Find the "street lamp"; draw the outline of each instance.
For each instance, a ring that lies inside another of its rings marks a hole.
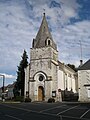
[[[4,101],[4,87],[5,79],[5,75],[0,74],[1,77],[3,77],[3,84],[2,91],[3,95],[2,93],[2,98]]]
[[[3,87],[2,91],[4,94],[4,87],[5,79],[5,75],[0,74],[1,77],[3,77]]]

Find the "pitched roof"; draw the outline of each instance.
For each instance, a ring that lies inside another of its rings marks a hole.
[[[45,13],[44,13],[41,25],[35,39],[33,41],[34,46],[33,44],[34,49],[35,48],[39,48],[47,46],[45,44],[45,40],[50,39],[52,41],[52,45],[51,45],[55,50],[56,48],[57,47],[52,38],[52,36],[50,32],[46,18]]]
[[[90,70],[90,58],[88,61],[84,63],[81,67],[78,68],[78,70]]]

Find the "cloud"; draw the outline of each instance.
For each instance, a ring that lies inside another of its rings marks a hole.
[[[90,26],[90,21],[86,20],[85,21],[79,22],[76,23],[72,25],[68,25],[61,29],[61,31],[57,33],[58,35],[58,37],[55,34],[54,38],[56,38],[56,36],[58,40],[57,43],[59,43],[58,46],[59,52],[59,56],[60,60],[64,60],[67,63],[72,63],[76,65],[77,66],[79,65],[79,61],[81,58],[81,49],[80,42],[81,40],[82,50],[82,58],[84,61],[85,63],[86,59],[89,59],[90,57],[90,52],[89,54],[90,48],[90,30],[89,32]]]
[[[1,73],[0,74],[1,75],[4,75],[5,76],[4,85],[5,86],[9,85],[7,84],[11,84],[16,80],[16,76],[11,74]],[[4,86],[3,85],[3,80],[2,76],[0,76],[0,87]]]
[[[79,21],[79,11],[82,6],[76,2],[78,1],[76,0],[26,0],[0,0],[0,72],[9,75],[13,75],[11,76],[6,76],[7,78],[7,83],[10,83],[11,79],[14,80],[13,74],[15,76],[16,75],[17,67],[21,58],[24,48],[27,52],[29,58],[30,54],[30,49],[32,46],[32,42],[33,38],[35,38],[41,23],[43,14],[41,13],[45,12],[42,10],[45,9],[45,11],[47,19],[49,26],[52,31],[52,36],[54,40],[58,46],[59,56],[59,60],[66,63],[72,63],[78,66],[79,65],[80,55],[80,39],[82,43],[82,56],[84,60],[85,61],[90,58],[90,53],[87,51],[90,51],[90,47],[89,49],[90,43],[90,22],[89,20],[85,20]],[[78,19],[78,21],[71,23],[71,18]]]
[[[10,2],[8,5],[8,2],[4,3],[3,1],[0,5],[0,36],[0,72],[5,72],[7,71],[11,73],[13,71],[17,72],[16,71],[18,63],[19,65],[20,58],[24,49],[29,50],[31,46],[31,42],[35,34],[34,29],[34,25],[33,27],[32,21],[27,14],[28,14],[27,11],[26,6],[21,2],[23,4],[19,4],[18,0],[16,3],[14,0],[14,4],[13,2]],[[10,70],[8,66],[12,67],[10,68]],[[11,6],[10,3],[11,3],[12,3]],[[24,12],[26,11],[26,13]],[[24,10],[25,8],[25,11]]]
[[[45,11],[46,15],[50,17],[51,24],[52,22],[54,25],[58,24],[59,21],[59,24],[63,25],[68,23],[70,22],[70,18],[77,18],[79,17],[78,14],[77,10],[78,11],[80,7],[80,6],[77,2],[76,0],[53,0],[47,1],[49,0],[33,0],[35,1],[31,0],[26,0],[29,2],[27,3],[31,5],[29,6],[33,6],[32,14],[35,14],[35,19],[42,15],[43,11],[44,13],[43,9],[45,9]]]
[[[3,75],[4,75],[6,79],[12,79],[12,78],[16,79],[16,76],[7,74],[5,73],[0,73],[0,75]],[[0,77],[1,77],[2,76],[0,76]]]

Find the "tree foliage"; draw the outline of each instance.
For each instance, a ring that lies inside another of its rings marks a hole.
[[[25,77],[25,69],[28,65],[28,60],[27,62],[28,57],[26,52],[24,49],[24,52],[22,56],[22,61],[21,59],[20,63],[18,67],[17,76],[16,83],[13,90],[14,96],[14,97],[19,96],[19,95],[24,96],[24,91]]]
[[[74,66],[76,65],[70,64],[66,64],[75,71],[77,71],[76,67]]]

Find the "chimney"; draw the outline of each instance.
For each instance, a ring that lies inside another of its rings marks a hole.
[[[83,64],[83,60],[80,60],[80,66],[84,65]]]

